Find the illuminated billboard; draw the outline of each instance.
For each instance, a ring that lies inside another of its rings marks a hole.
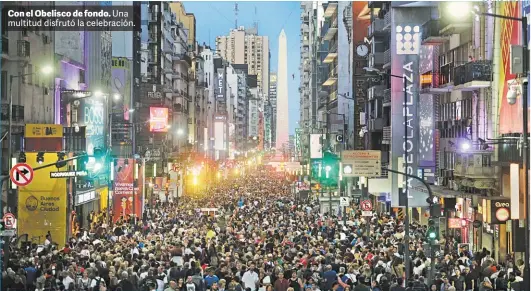
[[[160,107],[150,107],[150,118],[149,122],[150,132],[167,132],[169,127],[168,120],[168,108]]]

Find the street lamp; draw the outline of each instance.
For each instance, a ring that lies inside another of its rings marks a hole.
[[[523,126],[522,134],[523,140],[522,161],[524,174],[525,208],[526,218],[525,241],[529,242],[530,238],[531,212],[529,200],[530,196],[529,189],[529,146],[528,123],[528,80],[524,80],[522,87]],[[522,71],[527,79],[530,73],[529,66],[528,33],[526,16],[520,17],[514,17],[489,13],[481,12],[479,6],[475,6],[471,8],[469,3],[468,7],[463,6],[461,7],[462,11],[469,12],[479,17],[479,15],[504,19],[506,20],[517,21],[521,22],[522,34],[522,46],[523,50],[522,59],[523,70]],[[531,278],[530,271],[530,250],[526,249],[524,253],[524,276],[523,280],[524,284],[524,290],[531,290],[530,282]],[[514,104],[516,100],[512,95],[514,95],[514,90],[509,90],[508,94],[509,104]],[[464,17],[461,12],[453,17]]]
[[[406,261],[406,258],[410,258],[409,253],[409,228],[410,224],[409,217],[409,201],[408,184],[406,180],[403,186],[403,191],[402,195],[405,196],[405,201],[404,232],[405,230],[404,241],[405,246],[404,251],[404,260],[405,264],[406,272],[405,280],[408,281],[410,273],[410,263]],[[408,94],[406,77],[404,76],[389,74],[382,72],[378,69],[373,67],[364,67],[363,69],[367,72],[372,72],[376,73],[381,76],[383,75],[387,75],[393,78],[397,78],[402,79],[403,83],[403,107],[404,112],[407,112],[407,98]],[[407,145],[408,143],[408,133],[407,135],[408,123],[406,117],[408,117],[404,114],[404,146]],[[408,150],[404,147],[404,168],[407,174],[408,162]]]
[[[8,110],[9,114],[8,125],[8,161],[9,169],[11,169],[13,165],[12,160],[12,152],[13,148],[12,141],[12,124],[13,120],[12,116],[13,112],[13,94],[12,90],[13,80],[16,78],[20,78],[37,74],[39,72],[33,72],[31,73],[22,74],[16,75],[10,75],[9,82],[9,89],[10,93],[9,98],[9,106]],[[46,65],[41,68],[40,74],[41,73],[44,75],[49,75],[54,72],[54,67],[51,65]],[[17,94],[20,96],[20,87]],[[13,198],[8,199],[11,203]],[[8,195],[8,197],[15,197],[12,195]],[[8,202],[8,207],[12,206]]]

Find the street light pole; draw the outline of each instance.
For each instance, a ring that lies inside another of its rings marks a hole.
[[[406,273],[405,276],[406,286],[410,275],[410,261],[405,261],[410,259],[409,242],[409,231],[410,225],[409,208],[409,204],[408,183],[406,178],[404,185],[403,185],[403,192],[398,195],[400,196],[405,197],[404,205],[405,209],[404,224],[404,259],[405,269]],[[379,69],[370,67],[363,67],[368,72],[376,72],[379,76],[387,75],[393,78],[397,78],[402,79],[403,83],[403,109],[405,113],[407,110],[407,80],[405,76],[383,73]],[[406,115],[404,115],[404,146],[408,143],[408,136],[407,132],[408,126]],[[405,172],[407,173],[408,166],[408,153],[406,148],[404,147],[404,163]],[[409,176],[405,176],[412,178],[417,176]]]

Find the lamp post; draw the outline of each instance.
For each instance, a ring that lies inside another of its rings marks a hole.
[[[404,241],[405,246],[404,249],[404,260],[406,272],[405,279],[407,283],[410,275],[410,262],[405,260],[410,258],[409,253],[409,230],[410,226],[409,209],[409,201],[408,184],[406,179],[403,188],[402,196],[405,196],[404,203],[405,210],[404,223],[404,232],[405,230]],[[368,72],[374,72],[381,76],[386,75],[395,78],[402,79],[403,83],[403,102],[404,112],[408,111],[407,110],[407,80],[405,76],[384,73],[379,70],[380,69],[369,67],[362,68]],[[408,125],[406,115],[404,115],[404,145],[408,144],[408,137],[407,133]],[[408,151],[404,148],[404,168],[407,174],[408,164]]]
[[[9,171],[13,167],[12,160],[12,154],[13,150],[12,139],[13,105],[13,94],[12,90],[13,80],[16,78],[22,78],[26,76],[31,76],[37,74],[37,72],[33,72],[31,73],[15,75],[10,75],[9,82],[9,89],[10,93],[9,97],[8,120],[8,159]],[[9,195],[10,190],[11,192],[11,187],[7,187],[8,196],[8,209],[12,207],[15,208],[14,203],[16,202],[14,201],[15,195]],[[41,68],[41,73],[45,75],[50,75],[54,71],[52,65],[47,65]],[[20,86],[17,91],[18,96],[20,97]],[[9,210],[14,212],[14,209]]]

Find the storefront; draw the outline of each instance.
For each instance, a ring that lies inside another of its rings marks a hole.
[[[481,228],[481,240],[480,244],[481,248],[485,248],[491,250],[491,254],[496,261],[503,261],[508,253],[512,252],[511,247],[511,236],[507,233],[511,231],[507,226],[507,223],[510,218],[510,199],[506,197],[490,197],[486,198],[480,199],[477,212],[481,214],[482,223]]]
[[[76,193],[75,200],[74,202],[77,220],[79,223],[80,228],[88,229],[89,225],[88,216],[92,211],[97,212],[100,210],[100,192],[104,189],[97,189],[99,190],[93,189],[81,191],[78,190]]]

